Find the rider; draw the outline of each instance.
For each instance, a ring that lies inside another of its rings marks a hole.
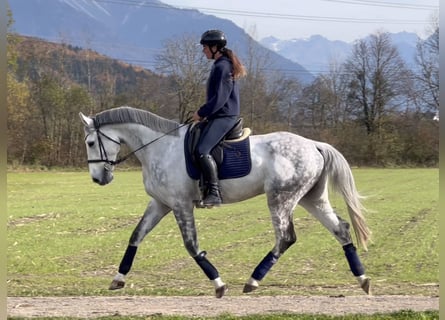
[[[194,122],[206,122],[201,134],[196,150],[197,156],[207,190],[207,194],[203,200],[203,206],[219,206],[222,202],[219,185],[218,172],[217,165],[211,154],[212,149],[217,145],[235,124],[240,114],[240,109],[239,88],[236,80],[246,75],[246,70],[234,52],[226,47],[227,40],[225,34],[219,30],[208,30],[202,34],[200,43],[203,47],[203,52],[208,59],[215,60],[208,79],[207,88],[207,102],[203,105],[194,113],[193,118]]]

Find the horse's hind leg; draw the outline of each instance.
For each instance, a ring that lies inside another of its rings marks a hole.
[[[243,290],[244,294],[250,292],[258,288],[259,282],[264,278],[267,273],[278,260],[281,255],[292,245],[296,242],[296,235],[292,219],[293,217],[293,211],[298,201],[296,196],[286,192],[281,193],[277,193],[274,195],[268,195],[268,203],[272,218],[272,222],[275,230],[275,245],[271,251],[267,254],[254,270],[250,278],[245,285]]]
[[[126,250],[119,267],[119,271],[114,278],[109,288],[111,290],[122,289],[125,285],[125,276],[130,270],[139,245],[147,234],[152,230],[167,213],[172,209],[153,199],[149,203],[143,215],[131,236]]]
[[[321,222],[334,236],[341,245],[342,245],[346,259],[353,274],[357,279],[362,289],[368,294],[370,294],[370,279],[365,274],[365,270],[356,251],[356,248],[353,243],[350,232],[350,226],[348,222],[344,220],[335,213],[327,197],[327,190],[325,190],[320,194],[318,196],[316,190],[313,190],[302,199],[299,204],[303,207]]]

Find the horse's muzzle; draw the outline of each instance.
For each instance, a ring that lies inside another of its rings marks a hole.
[[[113,179],[113,175],[112,173],[108,171],[104,171],[104,173],[100,178],[94,177],[92,177],[92,181],[102,186],[109,184]]]

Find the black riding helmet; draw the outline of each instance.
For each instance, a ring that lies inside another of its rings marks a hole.
[[[224,47],[227,43],[226,37],[225,35],[222,31],[218,30],[208,30],[202,34],[200,44],[202,45],[206,45],[210,47],[217,46],[218,50]]]

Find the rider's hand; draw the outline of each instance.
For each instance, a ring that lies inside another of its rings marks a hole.
[[[193,118],[192,118],[194,122],[200,122],[202,119],[199,115],[197,111],[195,111],[194,115],[193,113]]]

